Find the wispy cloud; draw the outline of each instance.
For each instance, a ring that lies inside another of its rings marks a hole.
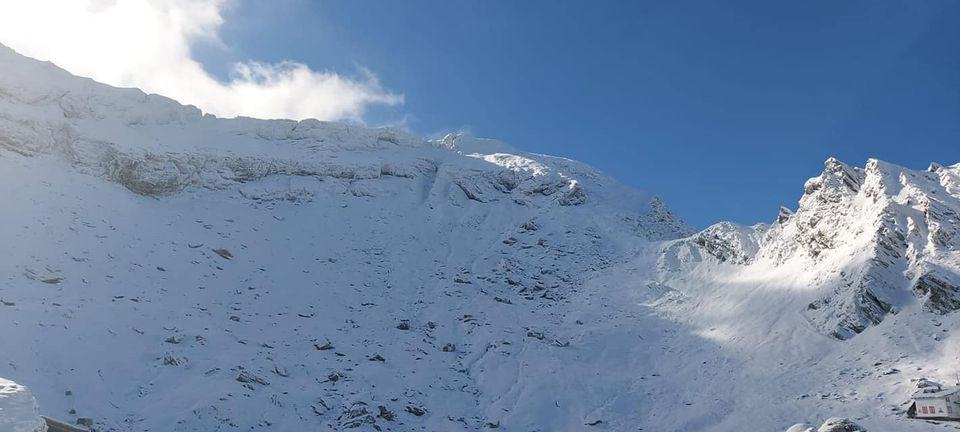
[[[51,61],[73,73],[117,86],[138,87],[148,92],[162,94],[220,116],[230,117],[240,115],[264,118],[317,118],[323,120],[362,120],[365,112],[372,105],[396,106],[403,103],[403,96],[384,89],[372,72],[364,71],[358,76],[346,76],[333,72],[312,70],[306,65],[292,61],[270,64],[251,61],[234,64],[230,79],[223,83],[216,79],[191,55],[191,45],[196,42],[219,43],[219,32],[229,0],[0,0],[0,42],[28,56]]]

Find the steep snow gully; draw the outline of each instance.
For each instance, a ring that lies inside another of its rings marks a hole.
[[[773,223],[746,227],[724,222],[695,233],[657,197],[628,188],[580,162],[523,152],[499,142],[455,134],[431,141],[394,129],[321,122],[215,118],[160,96],[102,85],[0,47],[0,243],[5,249],[0,265],[0,375],[30,386],[45,414],[72,422],[82,417],[98,431],[412,430],[601,431],[782,431],[800,422],[842,424],[832,416],[845,416],[871,431],[922,431],[952,428],[905,418],[915,378],[951,380],[958,366],[957,315],[960,299],[960,165],[913,170],[871,159],[860,169],[830,158],[821,174],[806,183],[796,212],[782,208]]]

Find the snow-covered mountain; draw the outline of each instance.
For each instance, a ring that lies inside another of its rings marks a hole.
[[[847,339],[919,300],[925,310],[944,315],[960,308],[960,280],[956,280],[956,271],[960,266],[960,239],[957,235],[960,224],[960,199],[960,168],[947,168],[934,164],[926,171],[914,171],[876,160],[869,160],[864,169],[850,167],[834,159],[829,159],[822,175],[807,182],[798,213],[784,223],[775,234],[776,240],[764,252],[764,257],[778,264],[793,259],[803,259],[825,276],[826,281],[817,299],[809,304],[806,314],[818,328],[840,339]]]
[[[960,309],[960,283],[957,279],[957,270],[960,266],[960,165],[949,167],[933,164],[927,171],[915,171],[873,159],[869,160],[864,169],[851,167],[830,157],[822,174],[806,182],[797,213],[783,208],[773,224],[741,227],[726,222],[715,225],[670,247],[681,245],[702,251],[722,262],[767,269],[796,268],[811,278],[803,283],[815,295],[801,314],[820,332],[840,340],[848,339],[903,309],[919,303],[924,310],[941,315]]]
[[[823,174],[808,181],[796,213],[783,209],[772,223],[746,227],[723,222],[696,234],[657,197],[627,187],[579,162],[520,151],[502,143],[457,134],[430,141],[400,130],[311,121],[219,119],[160,96],[102,85],[0,47],[0,240],[6,248],[0,267],[0,375],[30,386],[47,415],[68,420],[89,417],[100,431],[365,430],[485,430],[530,431],[629,430],[783,430],[797,422],[845,415],[874,430],[929,430],[931,425],[903,417],[914,377],[950,378],[955,370],[959,267],[960,165],[915,171],[871,159],[863,170],[828,159]]]

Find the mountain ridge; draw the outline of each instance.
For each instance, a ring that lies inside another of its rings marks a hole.
[[[762,430],[783,430],[797,422],[845,415],[882,430],[926,430],[903,417],[913,374],[950,377],[957,314],[960,259],[960,164],[918,171],[871,159],[860,169],[829,158],[821,174],[807,181],[796,212],[781,208],[774,222],[746,227],[723,221],[696,233],[657,196],[627,188],[582,162],[523,152],[502,143],[455,133],[430,141],[404,131],[314,121],[218,119],[164,97],[101,85],[0,48],[0,193],[6,204],[0,215],[0,241],[12,246],[2,264],[0,333],[8,337],[0,373],[30,386],[51,415],[93,417],[99,430],[489,430],[742,430],[745,417]]]

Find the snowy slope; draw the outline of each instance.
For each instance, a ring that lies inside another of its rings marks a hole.
[[[162,97],[101,85],[0,48],[0,243],[7,247],[0,265],[0,347],[0,374],[31,386],[46,414],[67,420],[89,416],[101,431],[372,430],[505,430],[510,431],[655,430],[781,431],[800,421],[819,422],[837,415],[856,418],[871,430],[931,430],[900,415],[916,377],[950,378],[956,361],[956,299],[960,165],[917,172],[873,160],[860,170],[830,159],[823,174],[809,182],[797,212],[782,210],[775,223],[744,227],[724,222],[695,234],[657,197],[625,187],[582,163],[523,152],[498,142],[457,135],[429,141],[402,131],[322,122],[215,118]]]
[[[368,421],[393,430],[482,428],[511,415],[513,406],[555,404],[551,395],[538,392],[503,400],[527,350],[559,351],[552,338],[526,336],[550,330],[590,272],[611,266],[633,242],[679,237],[690,231],[659,199],[628,189],[584,165],[564,159],[520,153],[500,143],[452,135],[433,143],[393,130],[324,123],[216,119],[162,98],[103,86],[4,51],[0,105],[4,210],[0,215],[2,243],[17,246],[3,263],[4,336],[21,349],[4,354],[3,371],[31,383],[48,412],[65,418],[72,407],[107,430],[209,430],[237,428],[340,428]],[[581,424],[584,413],[571,409],[557,424]],[[393,413],[376,418],[381,405]]]

